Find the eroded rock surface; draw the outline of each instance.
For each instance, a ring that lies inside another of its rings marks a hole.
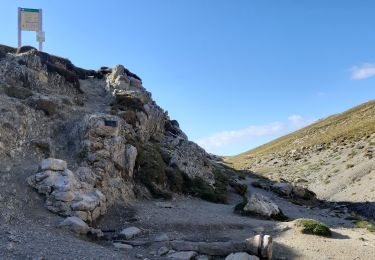
[[[166,112],[156,104],[151,95],[144,87],[141,79],[121,65],[96,71],[77,68],[69,60],[38,51],[32,47],[16,50],[2,45],[0,59],[0,158],[25,158],[34,162],[42,162],[37,172],[27,180],[30,185],[46,196],[46,206],[52,211],[65,216],[76,216],[85,221],[91,222],[101,216],[117,200],[128,202],[137,196],[146,197],[152,195],[158,197],[170,197],[172,192],[197,193],[182,189],[184,183],[193,180],[198,180],[204,190],[215,191],[215,183],[214,168],[208,154],[196,144],[190,141],[180,128],[177,120],[171,120]]]

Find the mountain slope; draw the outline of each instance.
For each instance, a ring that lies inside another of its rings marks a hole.
[[[254,171],[272,179],[284,179],[291,182],[302,184],[317,193],[320,198],[338,201],[344,201],[359,202],[375,200],[375,195],[373,187],[375,183],[375,166],[373,158],[373,153],[375,146],[375,100],[371,100],[342,113],[320,120],[304,128],[234,157],[225,158],[226,163],[235,168]]]

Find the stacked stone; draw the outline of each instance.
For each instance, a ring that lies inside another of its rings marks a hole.
[[[46,195],[46,205],[49,210],[63,216],[76,216],[84,221],[91,222],[106,213],[106,198],[100,190],[94,189],[91,185],[82,182],[77,179],[73,172],[67,169],[67,163],[62,160],[51,158],[49,158],[42,161],[40,165],[40,171],[34,175],[30,176],[27,180],[28,184],[38,190],[39,193]]]

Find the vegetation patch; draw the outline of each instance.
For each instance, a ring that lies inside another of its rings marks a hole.
[[[234,208],[234,212],[239,214],[243,215],[245,214],[244,210],[243,210],[246,205],[248,202],[248,201],[247,197],[243,197],[243,200],[237,204],[236,204]]]
[[[163,160],[161,155],[160,148],[155,142],[150,144],[145,144],[138,150],[139,152],[138,156],[137,163],[140,169],[136,174],[136,178],[147,187],[153,196],[157,198],[161,198],[170,199],[172,196],[170,192],[166,191],[166,186],[167,178],[165,168],[165,164]]]
[[[301,232],[305,234],[310,234],[320,236],[329,237],[333,234],[332,233],[329,227],[326,225],[318,221],[311,219],[297,219],[296,222],[297,227],[301,228]]]
[[[371,222],[364,220],[358,220],[355,225],[356,225],[357,228],[362,228],[366,229],[371,232],[375,233],[375,224],[371,223]]]
[[[227,189],[229,182],[227,174],[219,171],[214,171],[215,182],[214,186],[209,185],[206,181],[201,178],[190,178],[188,175],[176,168],[166,167],[165,161],[167,159],[160,146],[157,142],[156,143],[148,144],[139,145],[137,163],[139,169],[136,174],[136,179],[147,187],[154,197],[170,199],[172,196],[171,192],[186,194],[216,203],[227,203],[228,198]]]
[[[27,98],[32,96],[33,95],[32,91],[26,88],[18,86],[19,87],[13,87],[9,86],[4,88],[4,91],[7,96],[19,99],[27,99]]]
[[[372,100],[342,113],[325,118],[295,132],[284,136],[273,141],[241,154],[237,156],[224,158],[225,162],[237,169],[244,169],[249,167],[263,156],[274,154],[281,154],[294,149],[315,149],[318,147],[328,148],[333,143],[344,144],[360,140],[364,137],[369,136],[375,132],[375,100]],[[258,170],[257,173],[264,173]],[[272,170],[264,172],[270,173]]]

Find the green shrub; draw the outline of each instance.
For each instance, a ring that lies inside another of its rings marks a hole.
[[[17,87],[13,86],[15,87],[8,87],[4,88],[5,93],[7,96],[19,99],[27,99],[27,98],[32,96],[33,95],[32,91],[26,88],[18,86]]]
[[[161,155],[160,148],[155,142],[150,144],[145,144],[138,150],[139,152],[137,160],[137,163],[140,168],[136,175],[136,178],[147,187],[154,197],[159,198],[164,198],[169,199],[173,196],[168,192],[166,191],[165,186],[167,179],[164,162]]]
[[[364,220],[358,220],[356,223],[356,227],[358,228],[362,228],[366,229],[371,232],[375,232],[375,225],[372,223],[368,221]]]
[[[243,210],[246,205],[248,202],[248,201],[247,197],[243,197],[243,200],[242,201],[235,205],[234,210],[235,213],[244,214],[244,211]]]
[[[311,234],[319,236],[330,237],[332,234],[331,229],[330,231],[329,227],[322,223],[312,219],[297,219],[296,221],[296,225],[301,228],[301,232],[305,234]]]
[[[79,151],[79,155],[78,153],[80,159],[82,159],[86,158],[88,153],[87,149],[83,148]]]

